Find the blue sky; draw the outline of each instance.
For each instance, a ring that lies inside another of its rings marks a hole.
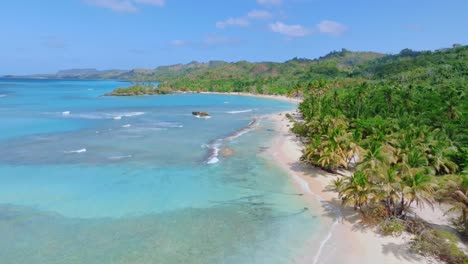
[[[468,44],[468,1],[464,0],[292,0],[71,0],[17,0],[0,2],[0,74],[48,73],[67,68],[129,69],[134,68],[152,68],[162,65],[213,60],[285,61],[294,57],[316,58],[334,50],[343,48],[359,51],[375,51],[394,54],[405,48],[419,50],[436,49],[450,46],[455,43]]]

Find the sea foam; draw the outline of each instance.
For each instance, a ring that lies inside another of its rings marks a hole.
[[[200,116],[196,115],[195,117],[201,119],[208,119],[212,117],[210,116]]]
[[[236,139],[245,134],[251,131],[257,127],[258,125],[258,121],[255,117],[247,126],[237,131],[233,134],[232,135],[227,137],[226,140],[232,140]]]
[[[144,112],[128,112],[121,114],[121,116],[126,117],[130,117],[143,115],[146,113]]]
[[[245,110],[229,111],[225,113],[231,114],[235,114],[244,113],[255,111],[252,109],[247,109]]]
[[[243,135],[251,131],[258,126],[258,121],[255,117],[247,126],[243,128],[231,135],[227,137],[222,139],[218,139],[207,145],[202,145],[202,147],[205,147],[209,149],[209,155],[206,162],[208,164],[212,164],[220,162],[219,161],[219,157],[218,159],[220,149],[223,142],[226,141],[231,141],[238,138]]]
[[[203,145],[210,149],[210,154],[206,162],[208,164],[214,164],[219,162],[219,157],[218,159],[221,143],[222,143],[222,139],[217,139],[219,140],[216,140],[212,143],[208,145]]]
[[[73,150],[69,151],[65,151],[63,152],[67,154],[78,153],[83,153],[87,151],[86,148],[82,148],[82,149]]]

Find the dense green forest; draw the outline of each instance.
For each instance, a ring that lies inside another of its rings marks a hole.
[[[358,66],[384,56],[383,54],[367,52],[354,52],[343,50],[339,52],[333,52],[321,58],[314,60],[296,58],[282,63],[265,62],[255,63],[244,61],[229,63],[221,61],[212,61],[208,63],[193,62],[189,64],[160,67],[151,72],[132,76],[133,81],[161,81],[161,86],[175,90],[188,91],[246,92],[264,94],[291,94],[297,87],[316,79],[326,79],[345,78],[351,74],[353,69]]]
[[[415,206],[431,206],[442,201],[451,205],[450,211],[459,217],[453,220],[463,234],[468,235],[468,102],[466,97],[468,70],[468,46],[456,46],[450,49],[431,52],[416,52],[406,49],[396,55],[387,56],[357,65],[345,78],[324,79],[300,86],[297,92],[303,94],[304,100],[298,108],[305,120],[295,122],[292,130],[304,139],[305,144],[302,159],[305,163],[335,172],[341,169],[350,169],[351,175],[334,179],[329,187],[337,192],[344,206],[352,206],[359,211],[364,221],[377,222],[384,233],[400,232],[404,229],[416,234],[411,244],[416,251],[432,254],[449,263],[466,263],[468,257],[456,247],[452,234],[429,228],[422,223],[422,227],[416,227],[411,208]]]
[[[156,87],[152,84],[151,83],[145,84],[137,83],[128,87],[124,87],[118,88],[109,93],[105,94],[107,96],[129,96],[150,95],[159,95],[170,94],[173,92],[169,89],[160,87]]]

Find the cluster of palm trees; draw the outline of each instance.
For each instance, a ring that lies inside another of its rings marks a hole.
[[[343,168],[351,171],[352,175],[335,178],[330,186],[337,191],[344,206],[352,206],[364,216],[377,207],[383,207],[387,217],[395,217],[404,219],[414,206],[432,206],[437,202],[447,202],[453,205],[452,210],[460,213],[460,221],[468,232],[468,177],[463,170],[463,164],[457,164],[453,157],[461,150],[443,127],[449,125],[459,132],[463,122],[459,116],[449,113],[442,115],[444,108],[437,108],[435,112],[430,109],[443,104],[442,98],[436,97],[434,102],[427,102],[423,105],[415,106],[433,91],[425,90],[413,91],[411,87],[390,87],[386,85],[376,85],[360,84],[343,90],[330,89],[324,93],[320,88],[318,93],[309,92],[310,96],[306,98],[299,108],[304,117],[305,122],[296,122],[291,130],[303,138],[306,143],[301,160],[307,163],[335,173]]]

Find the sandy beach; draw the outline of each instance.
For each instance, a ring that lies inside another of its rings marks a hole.
[[[245,96],[252,97],[265,98],[279,100],[286,101],[298,105],[301,101],[302,103],[302,98],[294,97],[290,97],[283,95],[275,95],[257,94],[241,92],[227,92],[229,93],[221,92],[199,92],[202,94],[217,94],[228,95]]]
[[[382,237],[372,230],[363,228],[359,221],[360,217],[358,213],[350,208],[342,208],[335,192],[327,191],[325,188],[333,178],[337,176],[312,167],[303,165],[299,161],[301,154],[301,143],[289,130],[290,123],[283,113],[269,116],[270,120],[275,124],[278,133],[269,151],[277,163],[291,176],[291,180],[311,206],[311,210],[320,214],[325,225],[328,229],[328,234],[319,241],[310,241],[310,251],[306,252],[296,260],[300,263],[389,263],[433,263],[433,261],[408,251],[410,236],[404,234],[400,237]]]

